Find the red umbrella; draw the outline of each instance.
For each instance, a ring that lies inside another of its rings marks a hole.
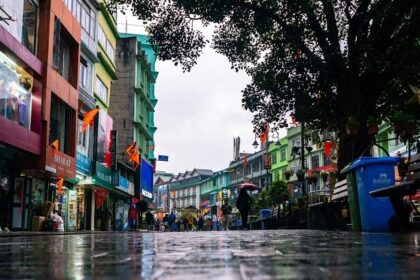
[[[238,189],[253,190],[257,190],[260,188],[256,185],[251,183],[243,183],[238,185]]]

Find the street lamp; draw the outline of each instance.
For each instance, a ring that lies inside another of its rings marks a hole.
[[[252,145],[256,151],[256,149],[257,149],[259,145],[256,139],[255,139]]]

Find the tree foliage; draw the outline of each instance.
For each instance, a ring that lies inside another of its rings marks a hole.
[[[201,32],[194,28],[193,22],[198,19],[206,25],[211,23],[216,25],[211,47],[228,58],[234,70],[244,70],[252,77],[252,81],[243,91],[243,107],[254,113],[253,125],[258,133],[268,121],[274,127],[286,127],[290,113],[314,128],[327,129],[337,132],[340,142],[340,157],[349,153],[345,130],[346,119],[354,115],[362,125],[356,143],[356,154],[365,148],[370,141],[365,125],[369,115],[379,119],[391,118],[390,113],[396,110],[410,111],[418,117],[419,108],[409,108],[403,103],[412,96],[407,84],[420,85],[420,6],[417,0],[110,0],[115,4],[130,4],[134,15],[148,22],[147,29],[153,36],[151,40],[158,47],[157,51],[161,60],[173,60],[175,64],[180,64],[188,72],[195,63],[207,41]]]

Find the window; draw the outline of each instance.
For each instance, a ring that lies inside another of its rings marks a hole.
[[[275,151],[274,154],[273,152],[271,156],[272,158],[271,157],[272,164],[276,164],[277,162],[277,154]]]
[[[99,25],[98,32],[98,41],[99,43],[105,51],[110,60],[113,62],[115,61],[115,51],[110,42],[107,38],[105,33],[101,27]]]
[[[52,95],[51,100],[51,110],[50,123],[49,142],[50,144],[57,139],[59,142],[59,150],[69,155],[72,155],[74,144],[75,136],[72,127],[74,128],[75,111],[65,104],[64,102],[54,95]]]
[[[0,2],[0,24],[16,39],[34,54],[36,53],[36,48],[38,32],[38,1],[34,0],[4,0]]]
[[[275,182],[279,181],[279,172],[277,171],[275,171],[273,175],[273,181]]]
[[[81,86],[86,89],[88,89],[89,74],[88,73],[89,71],[87,62],[82,58],[81,57],[80,64],[80,86]]]
[[[77,151],[86,156],[88,156],[89,140],[89,126],[86,130],[84,134],[83,132],[82,134],[81,129],[83,122],[84,121],[79,119],[78,122],[79,126],[78,127],[78,136]]]
[[[316,168],[320,166],[319,157],[319,155],[314,155],[313,157],[312,155],[311,162],[311,168]]]
[[[78,52],[78,46],[74,45],[70,48],[69,42],[65,40],[63,35],[65,31],[62,26],[60,20],[55,16],[54,29],[53,56],[53,68],[56,69],[58,73],[74,87],[77,88],[77,75],[78,73],[77,64],[70,64],[70,58],[72,52],[73,56],[77,50]]]
[[[22,24],[22,44],[26,47],[33,53],[37,52],[36,51],[38,24],[38,6],[35,1],[29,0],[24,0],[24,6]]]
[[[253,172],[258,172],[260,169],[260,159],[257,159],[253,161],[252,164],[252,168]]]
[[[107,105],[108,89],[105,84],[101,81],[99,77],[97,75],[96,84],[96,95],[100,98],[103,103]]]
[[[217,179],[213,179],[212,181],[212,185],[215,186],[217,185]]]
[[[95,39],[95,25],[96,27],[95,21],[96,15],[94,11],[88,7],[86,6],[81,6],[80,24],[81,24],[82,29],[93,39]]]
[[[286,149],[282,149],[280,152],[280,159],[281,161],[285,161],[286,159]]]

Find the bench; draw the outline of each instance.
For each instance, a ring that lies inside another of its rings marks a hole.
[[[342,200],[348,197],[348,191],[346,178],[336,183],[333,191],[333,195],[332,196],[331,201],[335,201]]]
[[[387,187],[376,190],[370,192],[370,195],[374,197],[389,197],[390,200],[395,212],[398,219],[396,227],[406,230],[412,228],[414,225],[409,221],[410,215],[416,209],[412,207],[414,206],[408,204],[404,201],[404,197],[407,196],[415,195],[420,188],[420,153],[419,153],[411,157],[406,178],[402,183]]]
[[[347,180],[341,180],[334,185],[332,196],[329,189],[327,194],[325,191],[319,193],[324,196],[318,199],[321,201],[316,202],[314,199],[311,204],[308,205],[308,228],[312,229],[329,230],[348,230],[347,220],[342,216],[342,211],[343,205],[345,208],[347,204],[346,199],[348,195],[347,186]],[[324,198],[328,198],[330,197],[332,198],[329,200]]]
[[[334,185],[333,194],[332,194],[330,202],[328,202],[327,198],[331,195],[329,190],[325,191],[324,189],[315,191],[309,193],[309,203],[308,207],[316,207],[322,205],[326,203],[334,202],[335,201],[341,201],[348,197],[347,183],[346,179],[345,179],[338,182]]]

